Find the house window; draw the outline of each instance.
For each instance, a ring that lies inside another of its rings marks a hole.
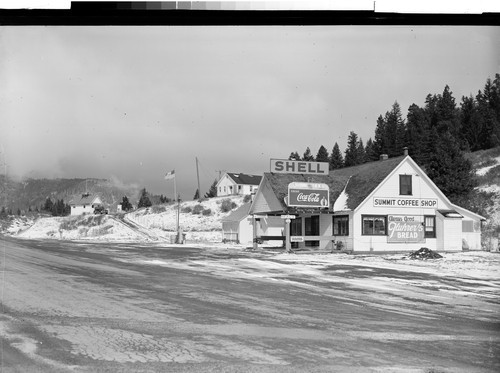
[[[400,195],[412,195],[412,176],[410,175],[399,175],[400,181]]]
[[[241,191],[241,185],[238,185],[238,191]]]
[[[333,219],[333,235],[336,236],[348,236],[349,234],[349,217],[347,216],[334,216]]]
[[[377,236],[377,235],[381,236],[387,234],[386,229],[387,223],[386,225],[387,218],[386,216],[378,215],[363,215],[362,218],[362,235],[373,235]]]
[[[425,228],[424,237],[427,238],[435,238],[436,236],[436,231],[435,216],[424,216],[424,222]]]
[[[305,236],[319,236],[319,216],[317,215],[315,216],[307,217],[304,219],[305,225]],[[312,247],[319,246],[319,241],[315,240],[313,241],[307,241],[305,242],[305,246]]]

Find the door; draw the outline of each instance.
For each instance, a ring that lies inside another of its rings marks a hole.
[[[306,217],[304,221],[305,223],[305,236],[319,236],[319,230],[320,232],[319,225],[319,215],[315,215],[317,216]],[[319,246],[319,242],[320,241],[317,240],[313,241],[306,241],[305,244],[306,247],[315,247]]]

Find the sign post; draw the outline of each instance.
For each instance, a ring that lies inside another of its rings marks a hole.
[[[288,253],[292,252],[291,248],[290,235],[290,224],[291,220],[288,218],[286,218],[285,221],[285,249],[287,253]]]

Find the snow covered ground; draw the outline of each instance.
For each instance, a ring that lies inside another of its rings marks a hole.
[[[495,162],[491,165],[480,168],[476,170],[476,174],[479,176],[483,176],[491,169],[496,166],[500,164],[500,156],[492,159],[493,162]]]

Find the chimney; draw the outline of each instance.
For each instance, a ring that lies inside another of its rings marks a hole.
[[[380,158],[381,161],[386,160],[388,159],[388,155],[386,154],[382,154],[381,153]]]
[[[403,150],[403,154],[404,156],[408,156],[408,147],[404,147]]]

